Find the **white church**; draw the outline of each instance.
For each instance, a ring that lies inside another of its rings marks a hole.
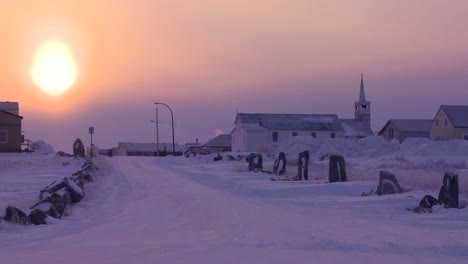
[[[355,119],[341,119],[335,114],[267,114],[245,113],[238,113],[235,120],[235,127],[232,132],[232,152],[252,152],[261,151],[265,149],[274,149],[278,147],[280,143],[290,137],[299,136],[308,136],[316,138],[352,138],[357,139],[368,136],[374,135],[370,126],[371,110],[370,106],[371,102],[366,100],[365,96],[363,76],[361,74],[361,80],[359,100],[354,103],[355,109],[354,108]]]

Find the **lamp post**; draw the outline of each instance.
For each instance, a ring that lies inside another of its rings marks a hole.
[[[156,154],[157,152],[156,156],[159,156],[159,134],[158,123],[159,125],[158,120],[158,109],[156,106],[155,113],[155,120],[151,120],[150,122],[154,122],[155,123],[156,133]]]
[[[174,128],[174,120],[173,113],[170,107],[166,104],[158,102],[153,103],[156,105],[162,105],[166,106],[169,110],[171,114],[172,126],[172,139],[173,151],[173,155],[175,155],[175,145]]]

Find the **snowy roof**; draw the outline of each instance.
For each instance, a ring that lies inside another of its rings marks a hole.
[[[223,135],[219,135],[207,141],[206,143],[202,144],[202,147],[231,147],[232,145],[232,136],[229,134],[221,134]]]
[[[379,133],[379,136],[383,134],[386,127],[391,123],[396,127],[397,127],[400,132],[412,132],[429,133],[432,126],[433,120],[429,119],[390,119],[384,126]]]
[[[468,127],[468,106],[463,106],[447,105],[443,105],[440,107],[444,110],[454,127]]]
[[[247,130],[283,130],[289,131],[293,130],[300,131],[343,131],[343,129],[336,114],[254,114],[238,113],[236,119],[239,119],[242,124],[242,127]]]
[[[0,110],[4,110],[15,114],[18,115],[19,115],[19,106],[18,102],[10,102],[6,101],[8,102],[0,102]]]
[[[155,143],[145,143],[125,142],[120,142],[118,147],[123,147],[129,152],[154,152],[158,149]],[[168,151],[172,151],[172,143],[159,143],[159,150],[163,152],[164,148]],[[182,151],[181,147],[177,144],[175,144],[175,150],[178,151]]]
[[[354,119],[340,119],[341,124],[344,130],[345,137],[346,136],[360,137],[373,136],[374,134],[370,127],[366,124],[358,121]]]

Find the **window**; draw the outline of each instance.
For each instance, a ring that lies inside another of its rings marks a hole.
[[[438,119],[436,119],[436,126],[438,126],[438,123],[439,125]]]
[[[393,139],[394,137],[394,129],[392,128],[391,127],[388,131],[388,137],[389,139]]]
[[[315,138],[316,136],[316,132],[312,132],[311,135],[311,136]]]
[[[331,133],[330,138],[335,138],[335,133]]]
[[[292,132],[292,136],[297,136],[297,132]]]
[[[464,140],[468,140],[468,135],[464,135]]]
[[[365,104],[361,105],[362,109],[367,109],[367,105],[363,105]]]
[[[272,134],[272,138],[273,142],[278,142],[278,132],[273,132]]]
[[[0,143],[8,143],[8,131],[6,129],[2,129],[1,131],[0,129]]]

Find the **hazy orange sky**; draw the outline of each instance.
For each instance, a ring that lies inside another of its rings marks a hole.
[[[27,138],[48,141],[57,149],[70,151],[73,139],[80,137],[88,144],[87,126],[96,126],[95,143],[101,147],[115,146],[118,141],[155,142],[154,125],[148,121],[154,118],[154,101],[165,102],[173,108],[176,125],[176,141],[180,143],[212,137],[217,129],[230,133],[237,108],[240,112],[335,113],[344,118],[353,116],[353,103],[358,97],[360,73],[364,72],[367,98],[372,101],[372,128],[377,131],[390,118],[433,118],[440,104],[468,104],[468,34],[467,1],[407,0],[356,0],[352,1],[278,0],[234,1],[212,0],[186,1],[178,0],[154,1],[94,0],[67,1],[51,0],[1,0],[0,5],[0,73],[1,101],[19,101],[23,119],[23,129]],[[55,97],[45,94],[34,85],[29,74],[34,55],[40,44],[51,38],[60,38],[71,48],[78,67],[78,79],[74,86],[62,95]],[[167,109],[160,108],[160,141],[170,142],[170,116]]]

